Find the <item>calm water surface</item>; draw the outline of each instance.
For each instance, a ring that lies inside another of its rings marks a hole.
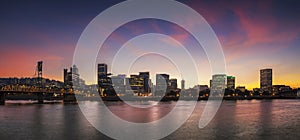
[[[254,100],[246,101],[224,101],[218,112],[212,121],[203,129],[198,128],[198,124],[201,113],[206,102],[198,102],[193,114],[183,126],[173,133],[164,139],[176,139],[180,140],[185,139],[269,139],[300,139],[300,100]],[[77,105],[73,104],[45,104],[41,105],[33,104],[22,104],[8,103],[4,106],[0,106],[0,140],[27,139],[70,139],[74,140],[79,139],[111,139],[99,132],[87,121]],[[172,102],[162,103],[149,109],[133,109],[120,102],[111,102],[107,104],[114,113],[119,116],[130,121],[137,122],[150,122],[167,114],[177,102]],[[98,102],[85,102],[86,105],[94,105]],[[184,109],[186,106],[182,106]]]

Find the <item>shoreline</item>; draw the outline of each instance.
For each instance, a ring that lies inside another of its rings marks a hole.
[[[191,97],[163,97],[165,98],[157,97],[129,97],[125,98],[123,97],[113,96],[111,97],[101,97],[101,100],[105,102],[114,102],[135,101],[142,101],[140,102],[149,101],[165,102],[178,101],[196,101],[194,100],[201,101],[207,101],[209,97],[199,97],[198,99]],[[218,100],[229,101],[250,100],[277,100],[286,99],[295,100],[300,99],[300,97],[288,96],[284,97],[280,96],[259,97],[258,97],[253,96],[249,97],[211,97],[210,101],[211,100]],[[56,104],[60,103],[71,104],[75,104],[79,101],[100,101],[100,97],[85,97],[78,99],[74,96],[75,97],[68,100],[60,99],[44,99],[44,103],[42,104]],[[10,98],[6,99],[6,104],[21,104],[19,105],[26,104],[38,104],[36,99],[16,98]]]

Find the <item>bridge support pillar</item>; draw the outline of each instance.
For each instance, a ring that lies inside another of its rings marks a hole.
[[[0,105],[5,105],[5,103],[6,93],[0,93]]]
[[[75,95],[76,94],[70,94],[66,93],[63,95],[63,99],[64,103],[75,103],[77,101]]]
[[[37,94],[38,100],[38,104],[43,104],[44,102],[44,96],[42,92],[41,92]]]

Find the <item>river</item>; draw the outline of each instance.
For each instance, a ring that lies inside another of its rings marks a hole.
[[[273,139],[296,139],[300,138],[300,100],[285,100],[251,100],[229,101],[224,101],[216,115],[208,125],[203,129],[198,128],[198,124],[200,116],[206,101],[201,101],[197,103],[195,110],[187,121],[177,130],[163,139],[176,139],[180,140],[185,139]],[[62,139],[85,139],[89,140],[100,139],[111,139],[95,129],[89,122],[82,113],[78,105],[74,104],[65,104],[61,103],[49,104],[44,104],[40,105],[25,101],[20,103],[12,102],[8,101],[5,106],[0,106],[0,140],[29,139],[43,140]],[[107,105],[117,115],[130,121],[137,122],[150,122],[167,114],[174,106],[178,102],[167,102],[156,105],[158,108],[145,109],[147,114],[132,109],[122,102],[108,102]],[[95,101],[86,101],[85,104],[91,106],[98,103]]]

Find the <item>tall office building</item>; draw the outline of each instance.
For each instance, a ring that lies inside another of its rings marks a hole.
[[[67,70],[69,69],[64,69],[63,72],[64,86],[67,88],[83,88],[84,85],[85,87],[85,82],[82,78],[81,80],[78,69],[76,65],[72,65],[74,66],[70,67],[70,71]]]
[[[143,78],[139,75],[130,75],[129,82],[131,90],[135,93],[142,93],[143,91],[144,86],[143,83],[144,83]]]
[[[265,92],[272,93],[272,69],[261,69],[260,72],[260,87],[261,91]]]
[[[109,76],[109,74],[107,72],[107,64],[101,63],[103,64],[98,64],[98,72],[97,70],[98,74],[98,83],[99,87],[103,88],[107,88],[112,86],[111,78],[107,76]]]
[[[185,88],[185,80],[182,79],[181,82],[181,90],[184,90]]]
[[[80,82],[79,77],[78,69],[76,65],[73,65],[72,69],[71,70],[72,76],[73,86],[79,86],[79,80]]]
[[[230,89],[235,89],[235,77],[233,76],[227,76],[227,88]]]
[[[125,79],[126,75],[120,74],[116,76],[111,76],[112,85],[114,89],[116,92],[116,93],[120,94],[124,94],[125,92]]]
[[[69,78],[68,73],[68,69],[64,69],[63,71],[64,79],[64,84],[65,86],[69,85]]]
[[[148,93],[150,93],[150,86],[149,88],[150,82],[149,84],[150,80],[149,78],[150,76],[149,72],[139,72],[140,79],[141,77],[143,81],[143,92]]]
[[[125,81],[126,75],[124,74],[120,74],[116,76],[111,76],[112,82],[114,86],[124,86],[125,85]]]
[[[64,69],[64,85],[67,86],[71,87],[72,86],[79,86],[80,84],[80,80],[77,66],[76,65],[72,65],[74,66],[70,67],[70,71],[67,70],[69,69]]]
[[[211,89],[212,93],[216,95],[220,95],[223,91],[224,93],[224,91],[226,87],[226,81],[227,83],[226,79],[226,77],[227,79],[226,74],[216,74],[212,76],[211,85]]]
[[[101,63],[103,64],[98,64],[98,76],[102,77],[106,77],[107,75],[107,67],[108,69],[107,64],[105,64]]]
[[[156,92],[159,92],[159,94],[166,94],[164,93],[168,92],[169,84],[169,75],[167,74],[156,74]]]
[[[172,90],[176,90],[178,86],[177,83],[177,79],[173,78],[175,79],[171,79],[169,80],[170,82],[170,89]]]

